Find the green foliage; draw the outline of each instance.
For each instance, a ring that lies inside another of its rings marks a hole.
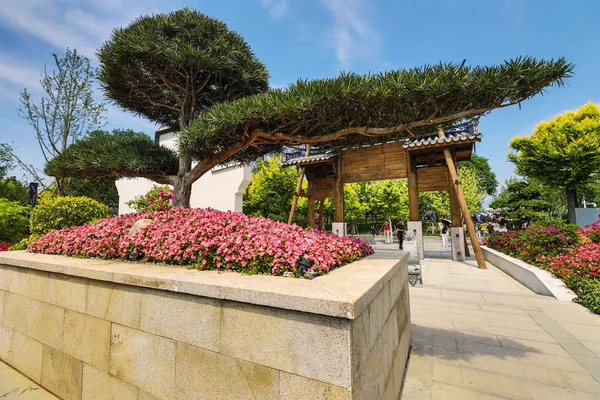
[[[14,162],[13,149],[9,144],[5,143],[0,143],[0,179],[4,179],[7,175],[10,170],[14,168]]]
[[[253,216],[262,216],[279,221],[287,221],[290,211],[294,193],[299,176],[299,171],[295,168],[284,168],[281,166],[282,156],[269,156],[266,160],[259,159],[256,164],[251,181],[244,196],[243,203],[243,209],[245,214]]]
[[[45,70],[39,82],[45,94],[37,104],[26,89],[21,93],[19,115],[29,123],[35,131],[44,159],[48,161],[57,156],[76,140],[82,137],[92,130],[102,125],[106,110],[105,106],[94,99],[93,90],[94,81],[98,70],[91,66],[90,59],[78,53],[76,49],[72,50],[67,49],[63,58],[54,53],[55,70]],[[57,177],[58,190],[62,194],[62,179]]]
[[[170,187],[165,185],[161,186],[154,185],[146,194],[138,196],[125,204],[132,208],[137,212],[151,212],[168,210],[172,208],[172,203],[173,191]]]
[[[569,111],[555,117],[547,122],[541,122],[530,136],[514,137],[509,145],[517,153],[508,153],[508,160],[516,164],[516,172],[521,175],[536,179],[547,186],[565,188],[568,201],[568,214],[570,222],[575,222],[576,193],[577,188],[597,179],[595,175],[600,172],[600,108],[591,101],[575,111]]]
[[[17,243],[14,244],[9,247],[8,251],[13,251],[26,250],[29,245],[34,241],[40,237],[42,236],[37,234],[33,234],[28,237],[23,239]]]
[[[361,198],[365,211],[369,214],[376,215],[382,219],[389,217],[394,221],[399,218],[408,219],[408,187],[404,180],[396,179],[398,180],[389,180],[370,182],[366,183],[361,194]]]
[[[504,217],[507,225],[510,229],[521,229],[523,225],[531,221],[539,220],[548,216],[548,211],[550,207],[550,203],[543,198],[539,187],[529,182],[510,178],[503,186],[500,192],[490,204],[491,207],[497,210],[500,217]]]
[[[577,297],[574,301],[589,309],[596,314],[600,314],[600,279],[595,279],[586,278],[578,280],[578,281],[574,289],[577,293]]]
[[[3,198],[0,198],[0,242],[7,242],[12,243],[20,240],[25,232],[28,224],[27,215],[29,211],[29,207],[23,206],[17,202],[13,202]]]
[[[492,171],[487,158],[480,156],[476,154],[472,154],[470,161],[460,162],[458,165],[459,169],[467,168],[475,171],[479,185],[486,195],[491,196],[495,194],[498,184],[495,173]]]
[[[5,179],[0,180],[0,198],[4,198],[10,201],[17,202],[21,204],[26,204],[28,201],[28,186],[24,184],[18,180],[14,177],[10,177]]]
[[[166,175],[177,174],[178,158],[174,151],[159,145],[146,135],[138,132],[114,130],[111,134],[100,131],[96,132],[88,138],[76,142],[54,159],[47,163],[45,171],[50,176],[67,176],[80,178],[125,177],[144,177],[160,181]]]
[[[248,45],[240,35],[232,31],[222,22],[191,9],[187,8],[175,12],[140,17],[124,28],[114,29],[110,40],[104,43],[97,53],[101,65],[100,80],[106,96],[122,107],[156,122],[172,127],[185,127],[190,120],[217,103],[261,92],[268,88],[268,74],[264,65],[256,58]]]
[[[458,169],[458,176],[468,208],[473,213],[480,211],[482,206],[482,202],[485,195],[481,180],[478,175],[477,170],[471,167],[467,167]],[[450,200],[448,191],[438,191],[434,192],[423,192],[419,194],[420,209],[423,211],[432,211],[446,218],[450,218]]]
[[[573,245],[578,244],[580,240],[580,236],[578,234],[579,226],[575,224],[571,224],[565,221],[547,217],[542,217],[536,218],[535,223],[540,226],[547,227],[554,227],[560,229],[561,233],[565,236],[569,244]]]
[[[509,146],[518,153],[508,154],[508,160],[515,163],[517,173],[524,176],[532,177],[549,186],[557,186],[572,189],[593,179],[593,174],[600,171],[600,107],[590,102],[575,111],[569,111],[555,117],[547,122],[541,122],[530,136],[514,137]]]
[[[66,197],[40,197],[37,206],[33,208],[31,219],[31,233],[42,235],[52,230],[81,225],[94,222],[99,219],[109,217],[109,207],[97,201],[86,197]]]
[[[276,90],[226,103],[216,104],[191,123],[187,133],[180,138],[181,149],[196,160],[203,160],[222,147],[230,147],[254,140],[254,146],[245,148],[232,156],[230,160],[249,161],[264,153],[278,150],[279,146],[300,143],[326,143],[330,146],[339,147],[407,138],[407,128],[416,136],[430,135],[437,126],[447,127],[465,119],[478,117],[493,109],[519,103],[543,91],[550,85],[562,86],[565,79],[571,76],[574,67],[563,59],[546,61],[525,57],[508,61],[497,66],[473,67],[456,64],[439,64],[362,76],[352,73],[344,73],[337,78],[308,81],[300,80],[283,90]]]

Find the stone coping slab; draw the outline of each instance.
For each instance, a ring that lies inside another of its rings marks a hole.
[[[399,268],[407,268],[408,253],[398,253],[398,257],[394,259],[380,257],[374,254],[311,280],[262,275],[246,275],[235,272],[201,271],[180,267],[155,264],[93,259],[74,258],[63,256],[28,253],[24,251],[0,252],[0,264],[134,286],[143,287],[284,309],[350,319],[358,317]]]
[[[543,270],[530,264],[485,246],[481,246],[486,260],[536,293],[541,295],[550,296],[562,301],[571,301],[577,297],[574,292],[567,288],[561,280],[548,271]]]

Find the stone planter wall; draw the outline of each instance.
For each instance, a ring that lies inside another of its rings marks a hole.
[[[65,399],[308,399],[398,399],[410,343],[410,323],[406,260],[379,259],[372,256],[311,281],[267,276],[249,276],[144,264],[131,264],[12,252],[0,254],[0,358],[48,390]]]
[[[541,295],[550,296],[562,301],[571,301],[576,297],[575,293],[565,286],[561,280],[548,271],[543,270],[530,264],[485,246],[482,247],[485,260],[489,262],[534,292]]]

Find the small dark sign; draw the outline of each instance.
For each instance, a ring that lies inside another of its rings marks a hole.
[[[37,199],[38,191],[38,183],[32,182],[29,184],[28,195],[28,203],[33,207],[35,204]]]

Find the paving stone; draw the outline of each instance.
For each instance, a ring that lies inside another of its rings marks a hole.
[[[221,353],[283,371],[296,374],[342,387],[350,387],[351,361],[345,349],[350,341],[350,330],[349,321],[337,318],[283,310],[230,302],[224,305],[221,333]]]
[[[281,372],[280,379],[280,389],[279,398],[289,400],[301,400],[305,399],[318,400],[341,400],[350,399],[350,390],[336,386],[330,385],[314,380],[305,378],[297,375]]]
[[[30,303],[28,325],[28,336],[56,349],[61,349],[63,342],[64,323],[65,317],[65,309],[32,299]]]
[[[63,308],[85,313],[87,293],[87,279],[63,275],[55,274],[52,278],[48,280],[47,299],[45,300],[49,303]]]
[[[82,393],[82,400],[139,400],[138,395],[138,389],[131,385],[89,365],[83,364],[83,370]]]
[[[37,383],[41,382],[43,350],[44,346],[40,343],[24,335],[17,331],[12,331],[10,338],[10,346],[9,355],[6,361],[16,369],[32,380]]]
[[[279,398],[280,386],[279,382],[280,372],[276,370],[192,346],[178,343],[177,347],[176,368],[177,372],[176,379],[176,395],[178,399],[187,399],[191,400],[200,399],[212,400],[216,398],[229,399],[247,399],[254,398],[267,400]],[[286,387],[287,391],[291,396],[293,387]],[[228,376],[234,378],[226,381],[222,378]]]
[[[76,400],[81,399],[82,391],[82,383],[83,363],[80,361],[60,351],[48,346],[44,346],[43,353],[43,359],[41,381],[41,385],[62,398],[66,400]]]
[[[0,398],[8,400],[12,399],[25,400],[60,400],[40,386],[6,364],[0,361]]]
[[[109,367],[109,356],[111,329],[111,322],[73,311],[67,310],[64,320],[64,338],[63,351],[68,354],[93,366],[102,371],[107,372]]]
[[[130,327],[138,329],[140,322],[140,312],[141,290],[137,288],[116,284],[109,282],[91,281],[88,286],[86,309],[87,314]]]
[[[175,374],[176,342],[165,338],[115,324],[113,324],[111,335],[110,360],[109,373],[114,376],[138,387],[162,400],[170,400],[175,398]]]
[[[600,317],[572,302],[562,302],[532,293],[491,265],[488,270],[477,270],[470,264],[424,259],[423,264],[425,288],[410,288],[413,338],[411,356],[406,376],[402,399],[529,399],[533,400],[572,399],[600,399]]]
[[[152,290],[152,295],[143,295],[141,303],[140,330],[162,336],[167,336],[177,341],[214,351],[220,351],[221,304],[219,300],[203,297]]]

